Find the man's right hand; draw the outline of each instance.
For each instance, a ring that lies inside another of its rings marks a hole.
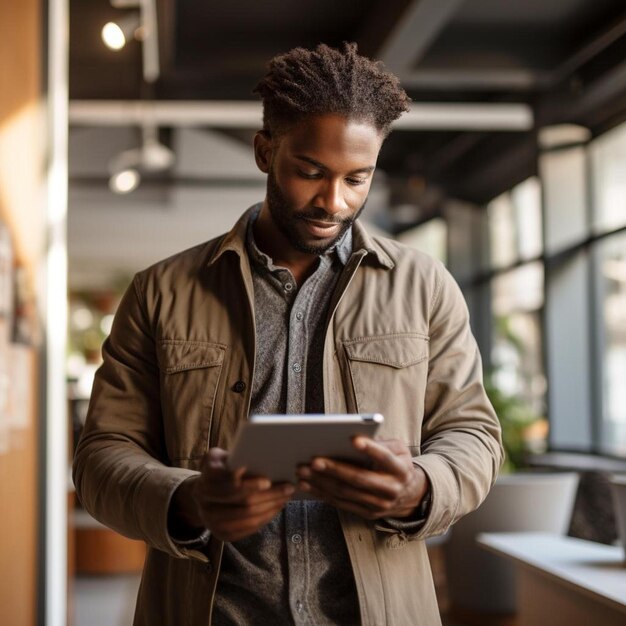
[[[181,534],[188,534],[195,529],[207,528],[218,540],[231,542],[244,538],[256,532],[270,521],[284,506],[294,492],[294,486],[287,484],[272,485],[268,478],[245,476],[245,467],[232,472],[226,465],[227,452],[219,448],[211,448],[202,460],[201,473],[186,480],[179,486],[172,498],[169,517],[170,534],[177,538],[183,538]]]

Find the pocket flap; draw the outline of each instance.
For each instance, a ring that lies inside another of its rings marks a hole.
[[[221,344],[207,342],[176,340],[162,340],[159,344],[159,359],[162,371],[168,374],[187,370],[217,366],[222,364],[225,350],[225,346]]]
[[[396,368],[401,368],[416,364],[428,358],[429,350],[428,337],[415,333],[405,333],[401,334],[382,335],[366,337],[344,341],[344,346],[349,359],[355,361],[370,362],[390,366]]]

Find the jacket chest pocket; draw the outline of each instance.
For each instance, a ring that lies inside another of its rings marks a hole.
[[[212,417],[215,406],[226,346],[220,344],[205,342],[173,340],[162,340],[159,345],[159,358],[161,370],[161,399],[165,436],[168,453],[173,462],[198,458],[205,454],[208,448]]]
[[[379,335],[346,340],[343,344],[347,359],[356,410],[361,413],[380,412],[385,416],[385,422],[380,433],[383,436],[398,438],[410,444],[419,445],[428,370],[429,342],[427,335],[415,333],[398,333],[400,334]]]

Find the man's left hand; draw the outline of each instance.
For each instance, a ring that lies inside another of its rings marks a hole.
[[[423,470],[413,464],[411,454],[407,446],[398,440],[375,440],[358,435],[353,442],[354,447],[366,454],[372,461],[371,467],[367,468],[328,458],[315,458],[310,465],[301,466],[298,471],[300,489],[318,497],[332,505],[371,520],[386,517],[402,518],[410,516],[421,501],[428,489],[428,480]]]

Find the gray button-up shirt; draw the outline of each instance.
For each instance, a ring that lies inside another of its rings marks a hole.
[[[311,500],[296,500],[288,503],[284,510],[260,531],[240,541],[225,544],[213,615],[214,624],[224,626],[295,624],[299,625],[358,624],[360,620],[357,594],[347,550],[336,509],[322,502]],[[299,288],[289,270],[275,265],[255,244],[252,231],[255,215],[249,222],[247,244],[253,275],[257,346],[251,405],[251,414],[324,413],[322,373],[323,344],[330,301],[340,275],[352,252],[352,232],[348,231],[333,250],[319,257],[318,267]]]

